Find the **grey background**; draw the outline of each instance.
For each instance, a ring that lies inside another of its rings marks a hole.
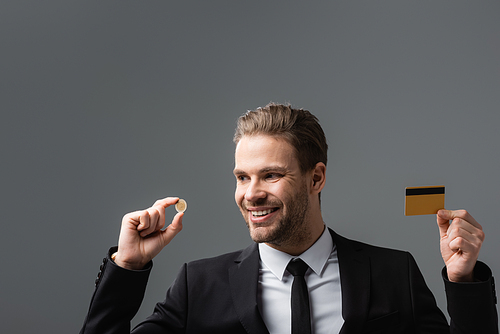
[[[142,308],[133,323],[148,316],[184,262],[246,247],[251,241],[233,198],[234,189],[232,136],[236,118],[247,110],[275,101],[309,109],[320,118],[330,144],[327,186],[322,195],[325,222],[343,235],[378,245],[408,250],[414,255],[441,307],[445,309],[437,229],[434,216],[407,217],[403,216],[405,186],[445,184],[447,208],[467,208],[483,226],[487,237],[480,256],[500,276],[497,211],[500,201],[499,168],[500,1],[419,1],[237,2],[231,1],[181,2],[3,1],[0,5],[1,208],[2,218],[1,248],[0,321],[4,333],[78,333],[89,305],[98,268],[109,247],[117,243],[121,217],[127,212],[148,207],[157,199],[170,195],[184,197],[189,203],[182,233],[158,256]]]

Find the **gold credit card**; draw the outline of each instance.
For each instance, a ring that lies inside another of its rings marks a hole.
[[[405,188],[406,193],[405,196],[405,216],[417,215],[436,214],[440,209],[444,209],[445,205],[445,186],[425,186],[423,187],[409,187]]]

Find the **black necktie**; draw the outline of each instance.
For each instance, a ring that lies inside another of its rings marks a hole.
[[[311,334],[311,329],[310,312],[309,299],[307,287],[304,277],[305,272],[309,268],[307,264],[300,259],[295,259],[290,261],[286,269],[294,276],[294,282],[293,280],[291,299],[292,321],[292,334]]]

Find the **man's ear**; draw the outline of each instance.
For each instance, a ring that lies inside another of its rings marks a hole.
[[[323,188],[324,188],[326,180],[326,166],[323,162],[318,162],[312,171],[312,184],[311,191],[315,193],[320,193]]]

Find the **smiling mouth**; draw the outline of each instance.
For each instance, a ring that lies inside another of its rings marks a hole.
[[[272,208],[274,209],[270,209],[259,211],[251,211],[252,216],[255,217],[262,217],[267,215],[279,209],[277,208]]]

